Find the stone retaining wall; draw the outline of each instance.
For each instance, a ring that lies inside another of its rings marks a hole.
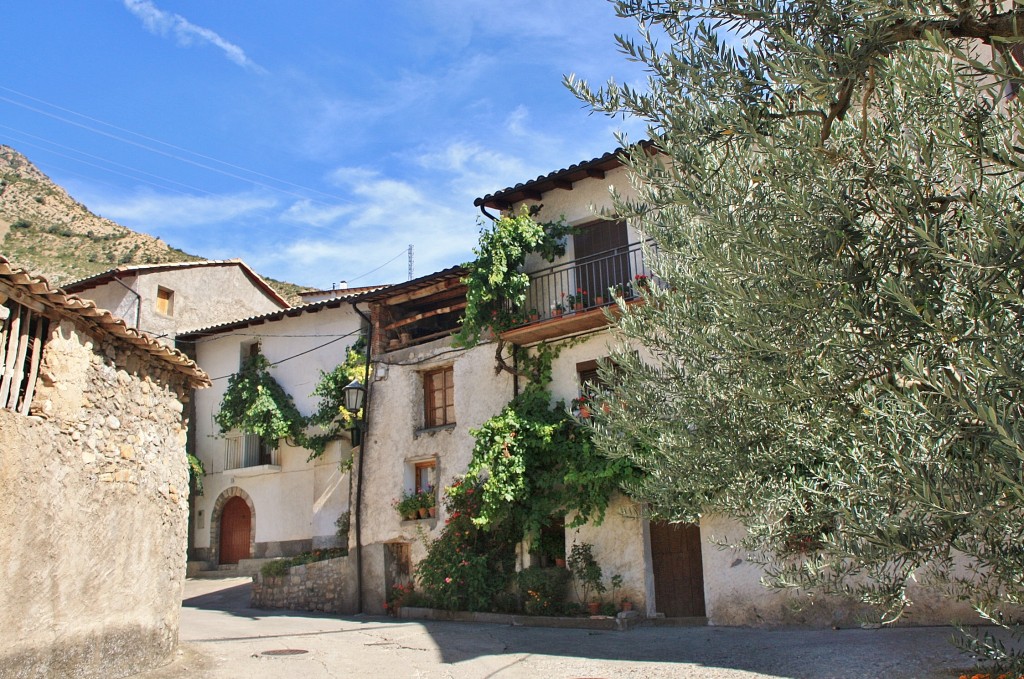
[[[347,614],[357,613],[357,602],[355,558],[346,556],[293,567],[286,576],[265,577],[260,574],[253,576],[252,603],[253,608],[303,610]]]

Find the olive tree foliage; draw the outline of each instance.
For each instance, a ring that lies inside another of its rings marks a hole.
[[[889,622],[915,610],[907,584],[916,579],[973,605],[984,617],[1010,624],[1012,607],[1022,603],[1024,563],[1024,232],[1022,112],[1013,93],[1024,10],[973,2],[703,1],[693,2],[616,2],[619,15],[637,20],[639,38],[618,37],[623,53],[646,66],[650,80],[640,89],[611,82],[597,90],[570,76],[568,85],[596,111],[645,119],[658,153],[626,152],[637,192],[615,201],[618,214],[631,218],[651,245],[646,253],[656,280],[641,305],[624,306],[619,332],[646,347],[640,354],[622,348],[602,373],[610,387],[595,417],[596,443],[609,455],[627,457],[644,472],[628,491],[647,502],[652,515],[690,521],[709,511],[733,515],[749,528],[741,544],[763,562],[771,585],[861,598]],[[982,640],[972,650],[1006,661],[1006,650]]]

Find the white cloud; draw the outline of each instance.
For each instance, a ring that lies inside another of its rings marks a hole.
[[[137,229],[147,230],[155,227],[174,228],[207,225],[237,219],[275,207],[278,201],[261,194],[244,193],[230,195],[196,196],[161,195],[149,192],[142,192],[123,198],[96,198],[89,206],[100,214]]]
[[[228,59],[241,66],[257,72],[265,72],[262,68],[248,57],[242,48],[225,39],[210,29],[193,24],[181,15],[164,11],[158,8],[149,0],[123,0],[124,5],[128,10],[142,21],[147,30],[154,34],[164,36],[173,35],[181,46],[190,46],[196,41],[209,43],[222,50]]]
[[[307,199],[303,199],[295,202],[282,213],[282,218],[292,221],[320,227],[334,223],[345,216],[352,213],[354,209],[351,205],[321,205]]]

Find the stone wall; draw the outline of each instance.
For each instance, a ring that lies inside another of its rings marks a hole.
[[[0,677],[119,677],[168,662],[176,643],[185,563],[188,479],[182,411],[183,378],[125,343],[112,343],[82,335],[69,320],[55,324],[45,348],[31,417],[0,409],[0,552],[3,556],[4,576],[0,585],[0,624],[5,642],[0,651]]]
[[[347,556],[292,567],[287,575],[270,577],[265,577],[261,574],[253,575],[252,608],[301,610],[348,614],[357,613],[357,602],[355,558]]]

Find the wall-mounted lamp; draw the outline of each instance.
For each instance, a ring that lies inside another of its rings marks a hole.
[[[359,446],[361,443],[361,433],[363,425],[363,420],[358,416],[364,405],[366,393],[366,387],[357,379],[355,379],[342,389],[345,407],[349,412],[353,414],[352,427],[352,446]]]

